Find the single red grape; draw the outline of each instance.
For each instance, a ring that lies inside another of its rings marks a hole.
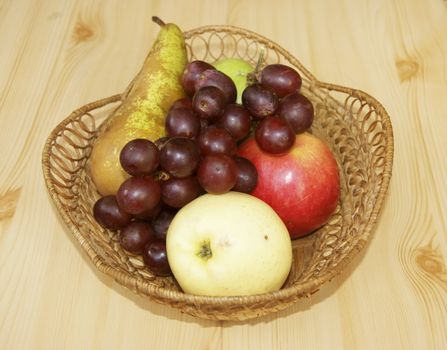
[[[159,213],[160,214],[153,219],[151,224],[154,232],[155,237],[158,239],[166,239],[167,229],[168,231],[169,226],[175,215],[174,211],[164,210]]]
[[[133,215],[134,217],[135,218],[141,220],[150,220],[158,215],[162,209],[163,206],[161,200],[155,207],[140,214]]]
[[[148,243],[143,250],[142,254],[145,265],[155,274],[159,276],[167,276],[171,274],[166,249],[166,245],[165,241],[161,240],[155,240]]]
[[[157,169],[159,161],[159,152],[157,146],[152,142],[146,139],[134,139],[126,144],[120,152],[120,162],[123,169],[132,176],[139,176],[150,175]]]
[[[196,144],[193,140],[186,138],[171,138],[160,151],[160,167],[176,178],[186,177],[192,175],[197,168],[200,158],[199,150]]]
[[[311,101],[301,94],[297,92],[291,94],[284,97],[280,102],[278,109],[278,115],[282,117],[288,121],[295,133],[300,133],[304,132],[310,128],[313,122],[314,116],[314,109]]]
[[[258,176],[257,170],[253,163],[247,159],[242,157],[233,157],[234,160],[237,166],[237,181],[235,185],[232,190],[247,193],[251,193],[256,186],[257,182]]]
[[[259,84],[254,84],[245,88],[242,94],[242,101],[244,106],[254,117],[259,118],[263,118],[270,115],[274,114],[277,108],[278,104],[278,98],[275,93],[271,91]]]
[[[261,72],[260,77],[260,81],[263,86],[272,91],[280,98],[297,91],[300,89],[302,82],[301,76],[299,74],[296,70],[288,66],[280,64],[272,64],[265,67]]]
[[[207,86],[201,88],[195,93],[192,101],[194,110],[200,118],[211,120],[215,119],[219,117],[223,114],[224,109],[226,105],[225,97],[221,90],[213,86]]]
[[[279,154],[287,152],[294,144],[296,136],[290,125],[284,118],[274,116],[270,116],[263,119],[256,128],[255,133],[255,138],[257,143],[262,150],[268,153],[275,154]]]
[[[200,186],[195,176],[191,176],[184,178],[171,178],[165,181],[161,182],[161,198],[164,203],[169,206],[175,208],[180,208],[187,204],[197,197],[198,197],[201,191]]]
[[[203,61],[197,60],[195,61],[189,62],[186,66],[182,76],[182,85],[185,91],[189,96],[193,96],[196,91],[195,86],[201,74],[206,70],[215,68],[213,66]]]
[[[221,154],[226,154],[230,156],[236,153],[237,147],[236,142],[228,131],[222,128],[213,125],[209,127],[202,131],[198,140],[199,146],[200,151],[202,155]]]
[[[120,231],[120,243],[123,248],[128,251],[135,254],[141,254],[144,248],[149,242],[154,240],[155,236],[151,226],[149,223],[142,221],[133,221]]]
[[[237,179],[237,167],[235,161],[230,157],[224,154],[218,154],[216,155],[210,155],[203,158],[199,165],[197,176],[200,185],[209,193],[218,194],[228,192],[235,186]]]
[[[184,97],[186,98],[181,98],[175,101],[171,106],[169,111],[171,111],[175,109],[180,108],[192,109],[192,102],[190,98]]]
[[[226,106],[223,115],[219,119],[216,124],[221,127],[227,130],[233,137],[237,141],[247,136],[250,130],[250,122],[251,116],[247,109],[241,105],[235,104],[231,104]]]
[[[165,125],[168,136],[172,137],[181,136],[179,137],[195,138],[199,135],[200,129],[200,122],[199,118],[192,109],[182,108],[177,108],[171,110],[168,114],[165,121]]]
[[[234,103],[237,97],[237,90],[235,85],[232,79],[224,73],[214,69],[210,69],[202,72],[199,76],[196,82],[195,87],[196,91],[204,87],[211,86],[215,87],[222,91],[224,95],[227,104]]]
[[[143,177],[132,177],[123,182],[119,188],[116,196],[118,204],[123,210],[130,214],[136,215],[144,213],[154,208],[160,200],[161,192],[159,183],[149,176]]]
[[[93,210],[93,214],[95,219],[101,226],[105,228],[114,230],[119,229],[126,226],[131,220],[131,216],[118,206],[118,204],[115,195],[110,195],[100,198],[94,205]]]

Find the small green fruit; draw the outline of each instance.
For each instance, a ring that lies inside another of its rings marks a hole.
[[[247,74],[254,71],[254,67],[247,62],[241,59],[233,58],[227,58],[214,62],[212,65],[218,70],[224,73],[230,77],[236,85],[237,91],[237,103],[241,103],[241,99],[242,93],[246,86],[247,82]]]

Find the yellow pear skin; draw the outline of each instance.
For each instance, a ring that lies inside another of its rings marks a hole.
[[[122,168],[119,159],[119,154],[126,143],[137,138],[144,138],[153,141],[165,135],[165,117],[169,108],[175,100],[185,96],[181,83],[181,76],[187,62],[187,54],[183,35],[179,27],[172,23],[166,24],[156,17],[152,17],[154,21],[161,25],[160,31],[141,69],[124,94],[122,103],[100,128],[98,137],[92,149],[89,167],[92,178],[100,194],[104,196],[115,194],[123,181],[129,177]]]

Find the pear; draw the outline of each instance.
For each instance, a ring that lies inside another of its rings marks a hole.
[[[137,138],[143,138],[153,141],[165,135],[165,117],[169,108],[174,101],[185,96],[181,83],[181,76],[187,63],[187,55],[185,43],[182,32],[177,25],[171,23],[166,24],[157,17],[152,17],[153,21],[162,27],[150,51],[147,56],[141,69],[124,93],[122,103],[99,129],[99,134],[93,146],[89,166],[91,176],[100,194],[104,196],[116,193],[119,187],[129,176],[122,168],[119,159],[120,152],[126,143]]]

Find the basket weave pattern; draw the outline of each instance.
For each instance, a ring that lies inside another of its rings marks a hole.
[[[45,181],[58,212],[97,268],[113,278],[120,284],[152,300],[175,307],[186,313],[203,318],[219,320],[243,320],[253,318],[286,308],[305,296],[309,296],[340,272],[365,244],[370,235],[381,208],[391,175],[393,151],[393,138],[390,120],[385,110],[378,101],[361,91],[320,82],[289,53],[278,45],[255,33],[239,28],[227,26],[211,26],[196,29],[185,33],[189,58],[212,62],[223,57],[238,57],[256,64],[262,48],[266,64],[279,62],[293,66],[299,71],[303,79],[302,91],[314,104],[315,116],[312,132],[326,142],[334,153],[340,169],[341,189],[340,201],[335,213],[326,225],[311,235],[293,242],[294,265],[285,286],[279,292],[245,297],[206,297],[183,294],[172,277],[157,277],[145,268],[140,257],[132,255],[121,248],[116,234],[99,226],[92,216],[92,205],[99,196],[88,172],[88,160],[94,141],[97,136],[99,123],[117,107],[123,95],[116,95],[84,106],[75,111],[54,129],[47,140],[43,153],[43,166]]]

